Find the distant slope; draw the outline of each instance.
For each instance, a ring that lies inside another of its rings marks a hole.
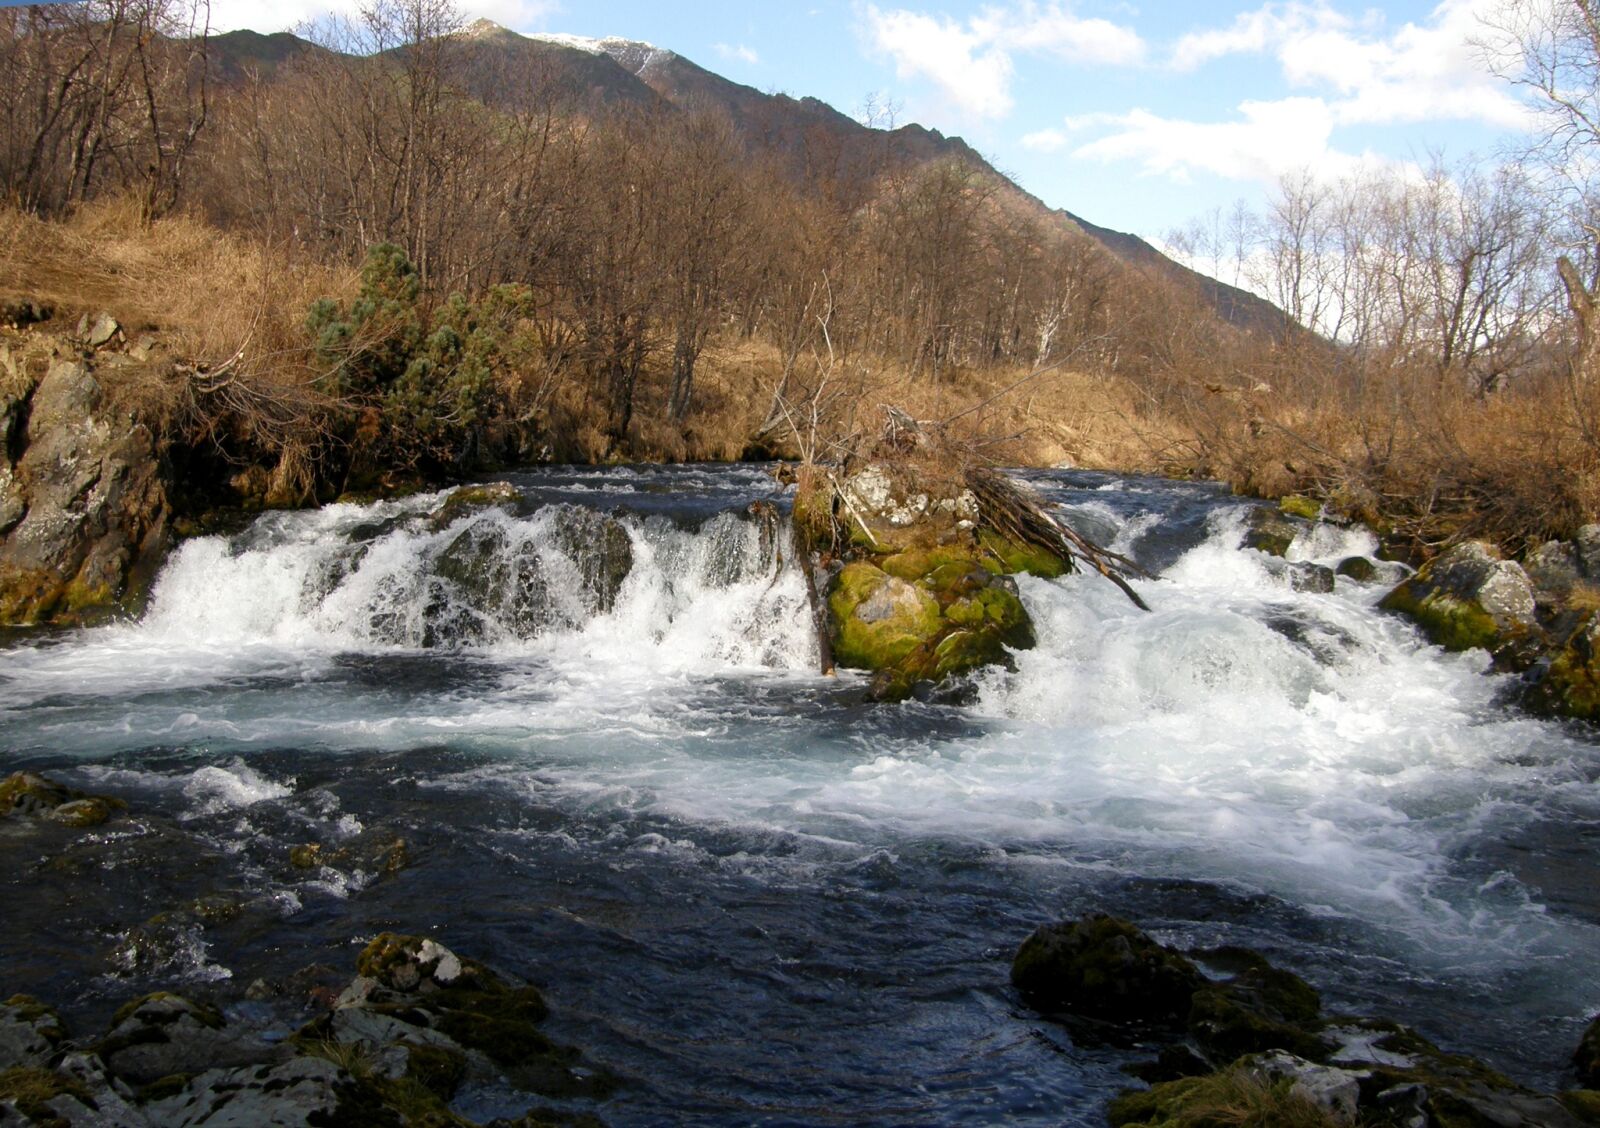
[[[253,73],[265,78],[272,78],[287,64],[297,59],[328,54],[325,49],[288,32],[282,32],[266,35],[250,30],[239,30],[209,37],[208,54],[216,74],[226,83],[235,84],[242,82]]]
[[[670,50],[623,38],[592,39],[565,35],[522,35],[481,19],[456,36],[456,63],[470,93],[489,105],[507,109],[543,93],[588,113],[643,110],[710,108],[726,114],[749,151],[776,155],[788,174],[808,185],[857,185],[889,166],[911,166],[954,158],[974,165],[992,180],[1003,207],[1046,225],[1081,231],[1123,265],[1197,288],[1225,322],[1248,331],[1281,337],[1289,328],[1286,316],[1271,303],[1176,263],[1138,236],[1102,228],[1067,211],[1052,209],[1007,178],[964,141],[912,123],[889,131],[868,127],[815,98],[766,93],[728,79]],[[219,74],[234,78],[254,69],[268,77],[296,55],[324,50],[285,32],[266,37],[252,32],[236,32],[214,38]]]

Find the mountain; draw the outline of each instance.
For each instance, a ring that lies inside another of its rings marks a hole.
[[[988,179],[997,203],[1013,214],[1083,234],[1126,267],[1199,289],[1223,320],[1239,328],[1278,337],[1288,329],[1285,315],[1269,302],[1180,265],[1137,236],[1104,228],[1064,210],[1053,209],[1014,183],[961,139],[912,123],[888,131],[866,126],[818,99],[765,92],[732,81],[672,51],[645,42],[615,37],[597,39],[561,34],[521,35],[487,20],[478,20],[452,38],[458,70],[471,94],[491,106],[510,109],[534,95],[548,95],[582,112],[595,114],[631,110],[713,109],[726,115],[749,151],[775,156],[796,182],[811,185],[862,182],[890,164],[909,167],[958,158]],[[324,50],[285,32],[266,37],[253,32],[235,32],[212,39],[219,75],[235,77],[253,69],[268,77],[295,57]]]

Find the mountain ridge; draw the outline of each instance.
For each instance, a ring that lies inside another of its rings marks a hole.
[[[988,179],[1004,205],[1036,221],[1084,235],[1122,266],[1197,289],[1222,320],[1238,329],[1279,337],[1291,330],[1286,315],[1265,299],[1177,263],[1140,236],[1102,227],[1063,208],[1052,208],[1001,171],[962,138],[914,122],[886,130],[863,124],[817,97],[764,92],[721,75],[668,48],[622,36],[588,37],[559,33],[523,34],[481,18],[453,35],[476,69],[495,78],[468,82],[470,93],[489,105],[504,104],[516,96],[515,74],[534,76],[591,113],[628,108],[689,110],[709,107],[726,115],[747,149],[777,155],[797,183],[866,176],[889,160],[912,167],[952,159],[967,163]],[[253,65],[270,76],[291,61],[327,50],[290,33],[232,32],[213,37],[221,75],[234,78]]]

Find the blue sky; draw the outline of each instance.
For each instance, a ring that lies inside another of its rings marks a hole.
[[[1258,207],[1278,177],[1305,169],[1333,178],[1373,164],[1422,164],[1440,152],[1449,160],[1490,152],[1521,133],[1525,119],[1509,88],[1487,73],[1474,42],[1485,40],[1498,0],[1362,3],[1328,0],[1187,3],[1180,0],[939,0],[818,0],[779,4],[708,0],[693,4],[621,0],[460,0],[467,18],[485,16],[518,31],[641,38],[758,89],[816,96],[858,117],[869,102],[891,108],[899,122],[915,121],[963,138],[1049,205],[1066,208],[1097,224],[1156,238],[1215,208],[1228,209],[1238,198]],[[245,0],[212,0],[213,19],[221,28],[283,29],[330,6],[330,0],[297,0],[264,6]]]

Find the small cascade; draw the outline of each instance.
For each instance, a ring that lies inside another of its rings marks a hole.
[[[141,631],[169,642],[272,643],[328,649],[523,649],[560,636],[583,636],[596,643],[672,645],[682,658],[799,669],[811,662],[799,577],[789,565],[787,530],[763,510],[727,510],[686,526],[659,514],[639,516],[561,502],[542,505],[525,514],[487,507],[443,524],[418,504],[363,510],[335,506],[314,514],[273,515],[235,537],[207,537],[186,543],[170,561],[155,589]],[[685,622],[695,623],[700,645],[685,648]]]

